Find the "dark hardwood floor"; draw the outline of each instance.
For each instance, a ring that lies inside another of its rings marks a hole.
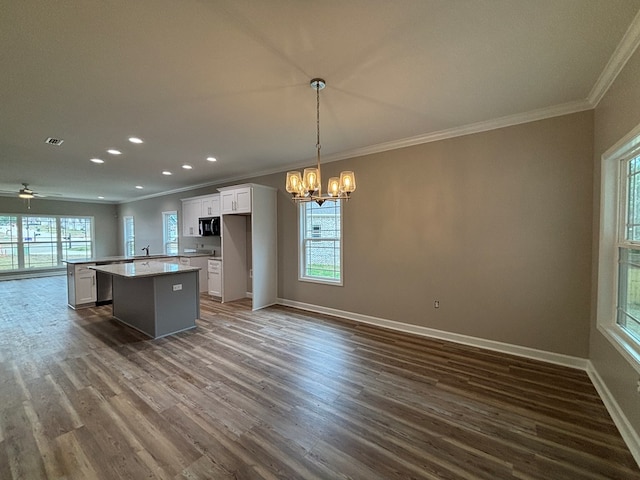
[[[65,276],[0,282],[0,479],[146,479],[475,479],[640,479],[640,472],[585,372],[459,345],[392,332],[281,307],[251,313],[247,301],[221,305],[203,295],[197,329],[159,340],[150,340],[112,319],[110,306],[75,311],[67,308]]]

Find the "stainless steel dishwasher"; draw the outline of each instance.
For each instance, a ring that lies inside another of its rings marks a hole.
[[[112,275],[101,272],[96,272],[96,292],[97,296],[96,301],[96,305],[98,306],[112,303]],[[107,262],[97,262],[96,265],[106,265],[127,263],[131,263],[133,261],[109,261]]]

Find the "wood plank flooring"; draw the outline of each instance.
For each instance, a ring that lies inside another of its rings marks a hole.
[[[585,372],[435,340],[421,338],[280,307],[252,313],[246,301],[222,305],[202,296],[201,317],[195,330],[153,341],[111,319],[111,306],[74,311],[67,307],[65,276],[0,282],[0,479],[360,479],[640,479],[640,472]]]

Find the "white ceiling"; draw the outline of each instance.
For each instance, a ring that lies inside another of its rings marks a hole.
[[[24,181],[36,192],[61,194],[57,198],[123,201],[201,184],[226,181],[311,163],[315,153],[315,91],[308,86],[311,77],[324,77],[328,87],[321,92],[322,155],[328,160],[436,137],[447,133],[529,117],[592,108],[625,57],[621,47],[633,48],[640,0],[327,0],[321,3],[304,0],[88,0],[81,2],[55,2],[0,0],[0,191],[16,192]],[[47,136],[65,140],[61,147],[44,144]],[[146,142],[135,146],[126,140],[134,134]],[[124,154],[118,157],[105,153],[108,148],[119,148]],[[92,156],[106,160],[102,166],[89,162]],[[183,162],[193,165],[191,172],[181,169]],[[204,160],[210,154],[218,158],[214,164]],[[164,169],[174,172],[170,177],[160,174]]]

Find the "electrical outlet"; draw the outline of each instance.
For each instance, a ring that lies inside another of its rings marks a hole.
[[[182,284],[177,284],[173,285],[173,291],[178,291],[182,290]]]
[[[434,308],[438,309],[439,307],[440,309],[440,304],[439,300],[435,300],[434,303]]]

